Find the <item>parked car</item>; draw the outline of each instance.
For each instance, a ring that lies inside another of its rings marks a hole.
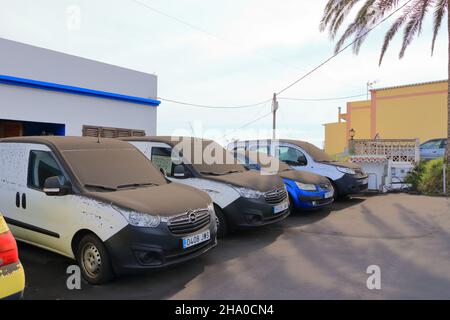
[[[0,212],[0,299],[21,299],[25,285],[25,277],[24,270],[19,260],[18,250],[16,242],[3,217]]]
[[[260,226],[275,223],[286,218],[290,214],[288,195],[282,179],[276,176],[262,176],[257,172],[247,169],[242,165],[237,163],[232,154],[227,152],[223,147],[211,140],[205,140],[186,137],[133,137],[124,139],[134,145],[146,155],[153,163],[164,171],[168,179],[195,187],[208,193],[214,202],[215,212],[218,219],[218,237],[223,237],[230,231],[237,228]],[[212,151],[218,156],[214,159],[206,159],[205,155]],[[199,150],[199,154],[194,153]]]
[[[420,156],[422,159],[429,160],[438,158],[446,156],[445,155],[445,151],[447,143],[447,139],[441,138],[443,139],[433,139],[426,142],[420,145]]]
[[[6,220],[17,239],[77,260],[84,278],[91,284],[100,284],[111,280],[114,275],[146,269],[159,268],[185,261],[203,254],[216,245],[216,222],[211,198],[205,193],[191,187],[168,182],[158,169],[140,152],[130,144],[119,140],[73,137],[24,137],[0,139],[0,209],[4,212]]]
[[[333,203],[334,199],[333,187],[330,181],[324,177],[313,173],[300,171],[293,169],[285,163],[264,153],[252,152],[247,151],[246,153],[236,152],[235,157],[244,165],[248,168],[254,170],[261,171],[265,174],[274,174],[280,176],[283,180],[289,195],[291,207],[291,211],[301,209],[315,209],[327,206]]]
[[[228,145],[228,149],[234,151],[253,151],[262,152],[277,158],[286,163],[294,169],[302,171],[311,172],[325,177],[329,179],[334,189],[334,197],[345,196],[359,193],[368,189],[368,177],[358,165],[346,162],[339,162],[335,161],[323,151],[312,144],[303,141],[282,139],[280,140],[262,140],[240,141],[234,142]]]

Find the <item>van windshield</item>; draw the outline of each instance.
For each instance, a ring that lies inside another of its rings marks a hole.
[[[247,170],[243,165],[239,164],[233,155],[216,142],[209,140],[191,139],[190,143],[185,141],[176,146],[176,149],[181,151],[184,161],[191,164],[195,170],[204,175],[222,175],[247,171]]]
[[[118,149],[95,149],[73,150],[64,150],[62,153],[68,164],[83,186],[87,188],[105,191],[113,191],[126,188],[134,188],[166,184],[165,178],[157,168],[153,166],[149,160],[135,148],[126,148]]]
[[[305,143],[305,145],[300,146],[305,149],[307,149],[305,151],[317,162],[334,162],[334,160],[326,153],[325,152],[314,145],[310,143]]]

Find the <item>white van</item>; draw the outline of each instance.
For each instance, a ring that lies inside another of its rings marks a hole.
[[[277,158],[286,163],[296,170],[311,172],[326,177],[332,182],[335,198],[352,194],[356,194],[368,189],[368,177],[359,166],[348,162],[339,162],[335,161],[323,151],[312,144],[303,141],[295,140],[279,139],[281,140],[258,140],[238,141],[231,143],[227,146],[228,150],[235,152],[255,151],[264,153]]]
[[[258,172],[247,168],[237,162],[234,156],[214,141],[210,140],[187,137],[155,136],[157,137],[134,137],[122,139],[131,143],[144,153],[157,167],[161,168],[170,180],[195,187],[208,193],[214,202],[216,215],[218,219],[218,237],[224,237],[228,231],[238,228],[261,226],[278,222],[286,218],[290,213],[288,196],[283,180],[276,175],[262,175]],[[217,158],[210,162],[206,158],[211,152],[218,154]],[[194,155],[195,150],[200,151]]]
[[[105,283],[117,274],[144,269],[158,268],[184,261],[202,254],[216,245],[216,220],[211,198],[205,193],[184,185],[168,182],[158,169],[132,145],[119,140],[73,137],[24,137],[0,140],[0,208],[14,235],[17,239],[77,260],[87,281],[93,284]]]

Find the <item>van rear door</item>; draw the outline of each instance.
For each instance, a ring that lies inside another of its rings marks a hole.
[[[27,229],[21,226],[27,223],[28,218],[27,213],[23,207],[27,204],[23,200],[23,195],[27,187],[28,160],[27,145],[23,143],[0,143],[0,210],[3,214],[5,219],[9,225],[12,232],[17,239],[28,240],[28,234]]]

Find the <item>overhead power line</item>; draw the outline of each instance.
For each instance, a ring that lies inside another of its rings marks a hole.
[[[298,79],[287,86],[278,92],[277,91],[277,96],[283,93],[306,78],[313,73],[329,62],[335,58],[341,53],[350,47],[354,44],[361,39],[365,37],[373,30],[391,17],[403,8],[413,0],[409,0],[375,25],[359,36],[354,39],[354,40],[344,47],[338,51],[333,55],[309,71]]]
[[[155,8],[144,2],[139,0],[130,0],[149,10],[166,17],[186,26],[197,31],[205,34],[211,37],[221,41],[227,42],[231,44],[241,46],[241,44],[234,42],[230,40],[216,35],[202,28],[169,14],[162,11],[156,8]],[[286,67],[291,68],[298,70],[302,70],[301,68],[288,64],[269,55],[254,52],[250,52],[250,54],[264,58],[270,60]]]
[[[236,109],[251,108],[259,106],[263,104],[271,101],[271,99],[270,99],[257,103],[245,105],[229,106],[216,106],[197,104],[193,103],[185,102],[169,99],[158,97],[159,100],[173,103],[187,106],[199,108],[218,109]]]
[[[254,123],[267,117],[273,113],[271,112],[269,112],[255,119],[244,124],[230,132],[216,139],[218,140],[226,137],[248,126]]]
[[[342,97],[326,98],[298,98],[282,97],[277,98],[281,100],[302,101],[327,101],[344,100],[354,98],[362,97],[367,95],[365,92],[364,94],[349,96]]]
[[[271,101],[271,99],[266,100],[258,103],[245,105],[229,106],[217,106],[198,104],[180,101],[158,97],[159,100],[172,103],[193,107],[199,108],[216,109],[235,109],[252,108],[260,106]],[[342,100],[359,97],[366,96],[365,92],[364,94],[341,97],[321,98],[304,98],[282,97],[277,98],[281,100],[302,101],[329,101]]]

